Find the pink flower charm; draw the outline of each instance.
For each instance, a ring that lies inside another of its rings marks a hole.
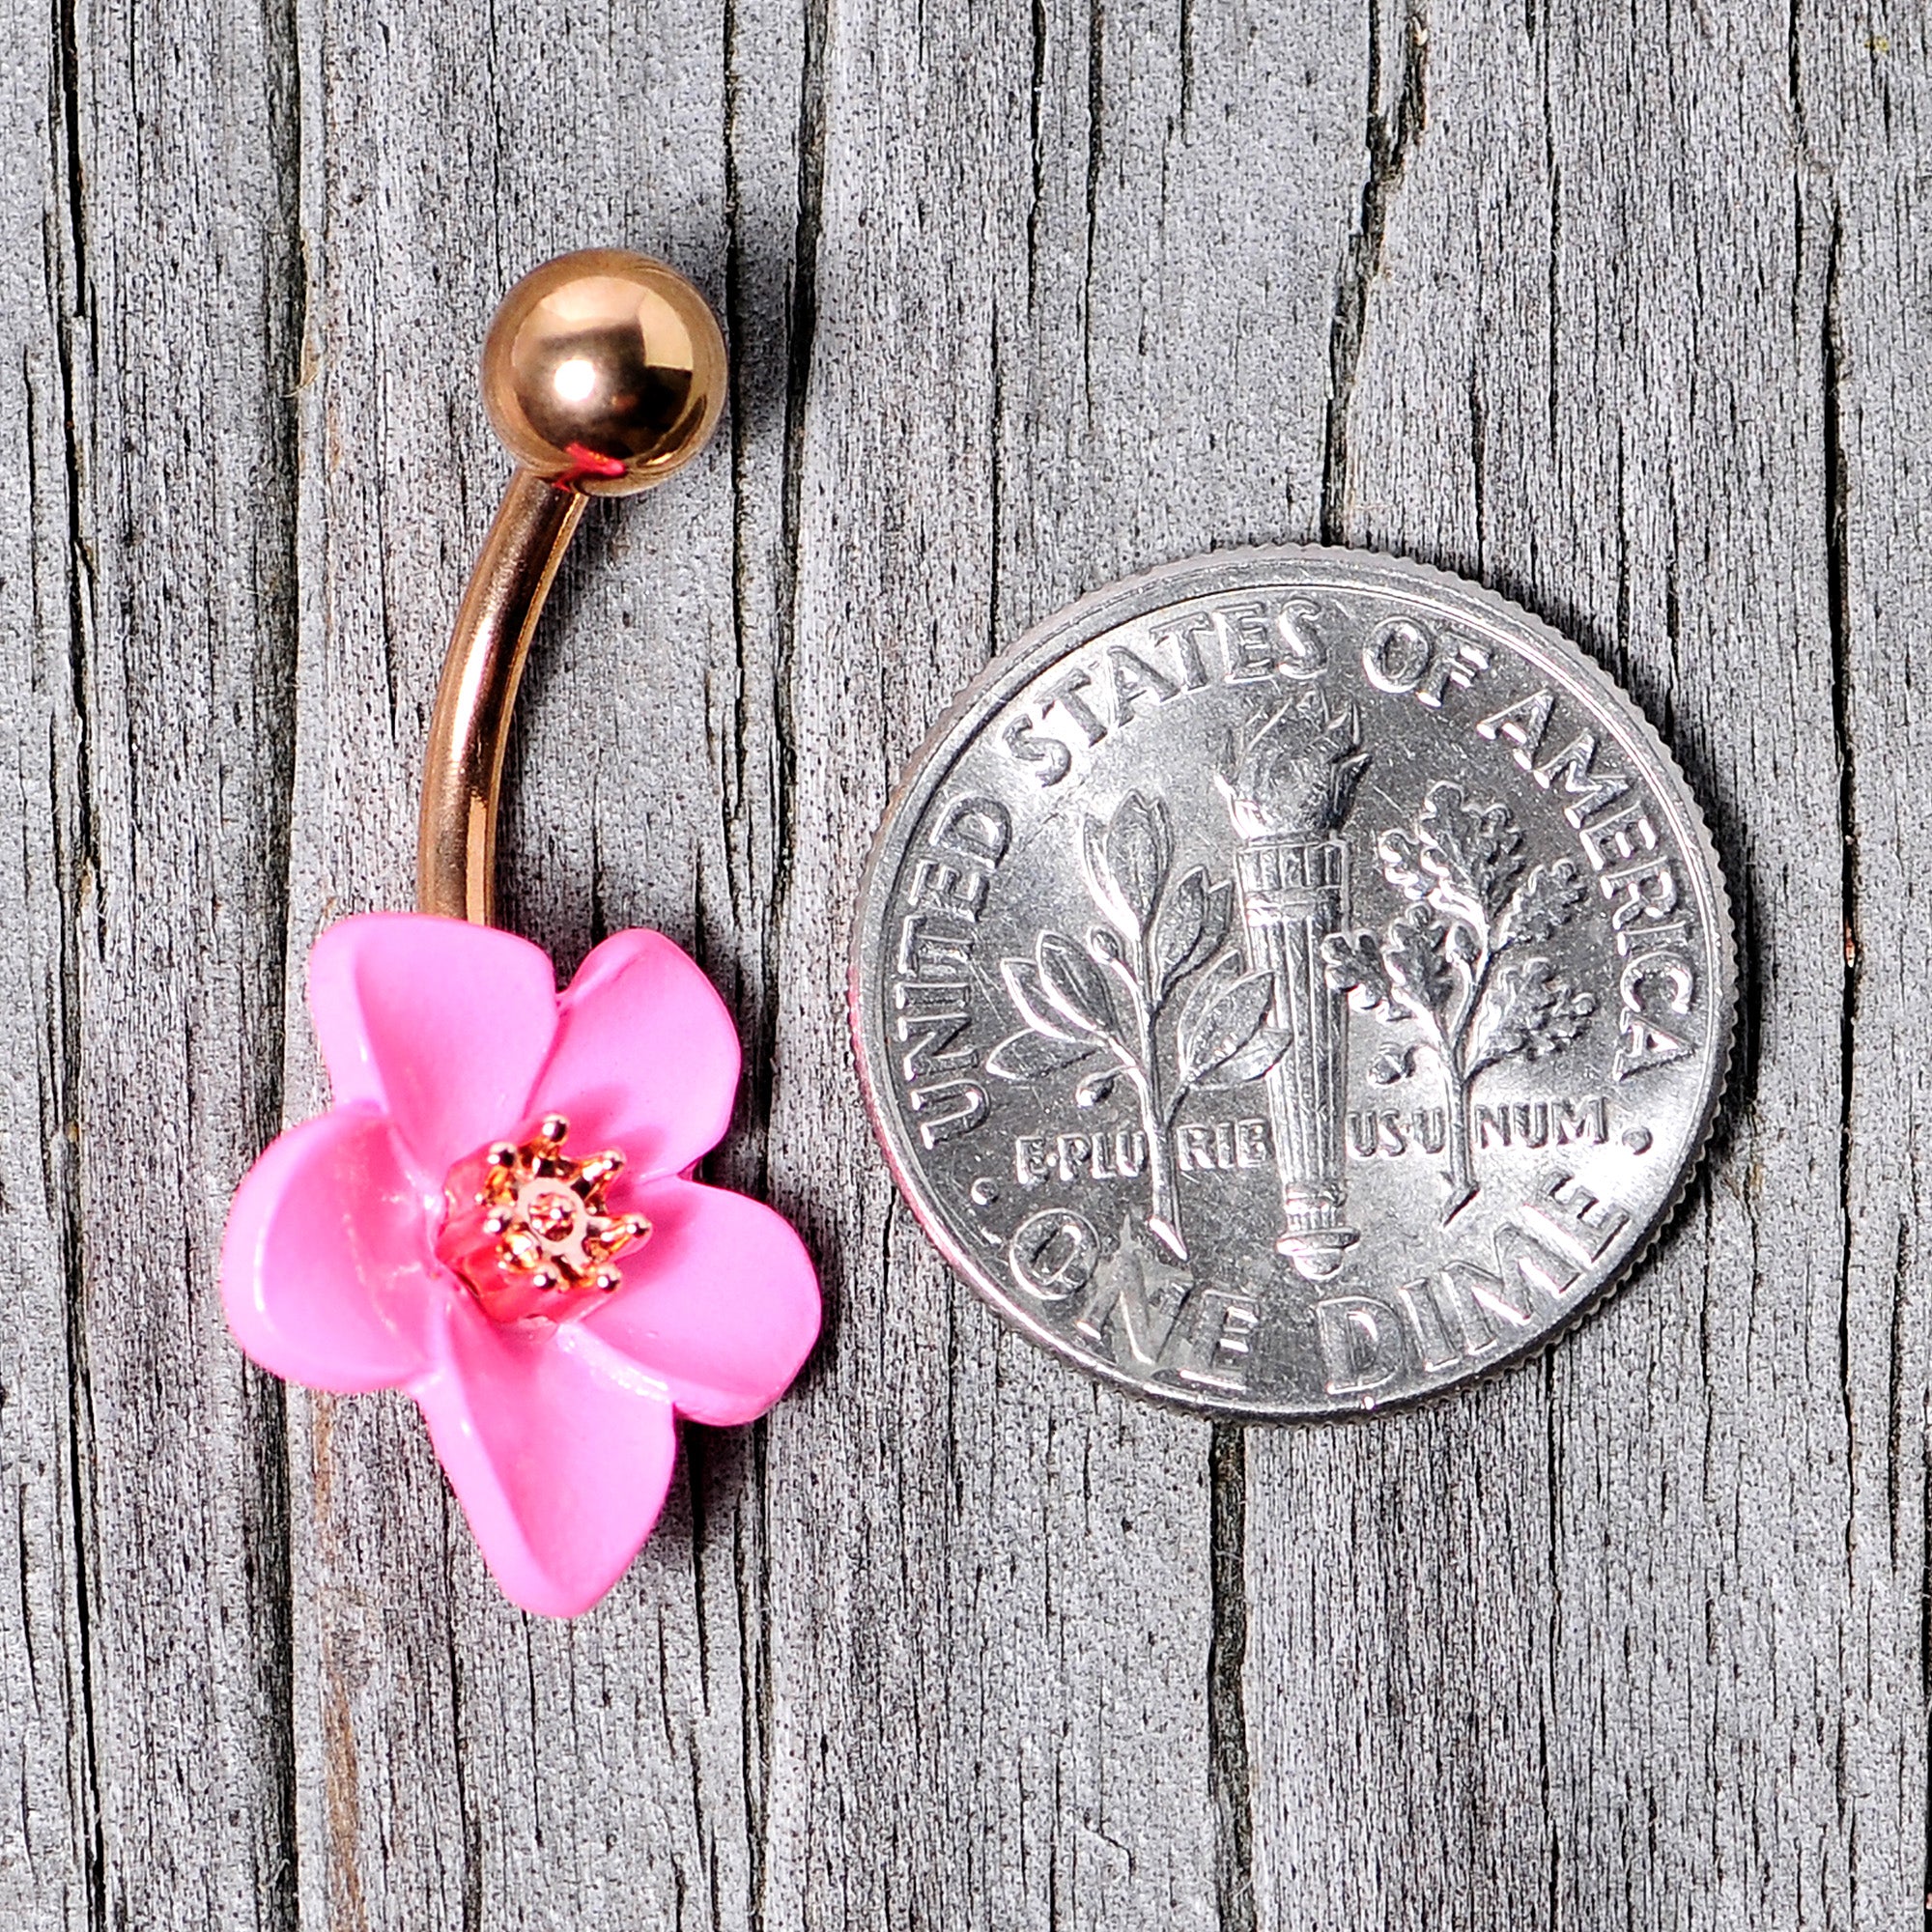
[[[246,1353],[280,1377],[337,1392],[404,1387],[413,1396],[492,1572],[514,1603],[543,1615],[577,1615],[608,1592],[644,1542],[659,1514],[674,1462],[674,1412],[719,1426],[750,1421],[782,1395],[817,1337],[820,1296],[810,1261],[791,1226],[764,1205],[688,1178],[728,1124],[740,1063],[735,1030],[714,988],[679,947],[650,930],[622,931],[597,947],[560,997],[547,955],[505,931],[423,915],[375,914],[344,920],[323,934],[310,956],[309,1000],[336,1104],[271,1144],[236,1193],[220,1268],[227,1320]]]

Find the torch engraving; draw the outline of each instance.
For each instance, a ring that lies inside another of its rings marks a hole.
[[[1287,1049],[1266,1075],[1265,1087],[1280,1176],[1285,1227],[1274,1244],[1305,1279],[1319,1281],[1333,1277],[1358,1232],[1346,1225],[1345,1109],[1347,997],[1329,985],[1322,954],[1323,940],[1345,926],[1349,909],[1348,845],[1341,833],[1369,756],[1360,750],[1360,719],[1353,705],[1332,714],[1318,692],[1293,698],[1263,720],[1242,747],[1232,743],[1219,781],[1237,836],[1237,873],[1251,964],[1273,978],[1268,1025],[1287,1037]]]

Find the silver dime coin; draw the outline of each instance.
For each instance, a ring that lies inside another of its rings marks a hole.
[[[863,885],[850,979],[855,1040],[868,1109],[896,1182],[952,1265],[1015,1327],[1098,1378],[1198,1409],[1282,1419],[1375,1409],[1479,1377],[1544,1345],[1634,1265],[1676,1203],[1704,1143],[1725,1076],[1737,988],[1728,898],[1700,811],[1661,742],[1624,694],[1574,645],[1498,596],[1428,568],[1365,553],[1284,548],[1211,554],[1100,590],[1037,629],[972,684],[920,752],[886,815]]]

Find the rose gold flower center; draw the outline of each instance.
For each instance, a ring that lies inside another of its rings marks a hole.
[[[523,1143],[499,1143],[456,1164],[444,1184],[449,1209],[437,1242],[438,1257],[465,1279],[488,1312],[506,1321],[532,1313],[558,1314],[557,1303],[612,1293],[622,1282],[614,1258],[652,1232],[644,1216],[608,1212],[605,1193],[625,1163],[621,1152],[611,1149],[576,1160],[562,1151],[569,1122],[556,1115],[546,1117],[536,1133]]]

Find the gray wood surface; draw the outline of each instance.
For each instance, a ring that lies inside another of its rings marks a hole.
[[[1271,8],[1174,0],[529,0],[520,8],[372,0],[0,0],[0,1921],[11,1927],[1348,1928],[1918,1927],[1926,1895],[1927,896],[1932,495],[1932,46],[1911,0],[1751,8],[1726,0],[1290,0]],[[839,992],[856,872],[893,777],[954,687],[1032,621],[1102,580],[1217,543],[1309,537],[1389,548],[1477,576],[1570,630],[1631,686],[1677,750],[1719,830],[1745,933],[1745,1026],[1709,1171],[1639,1281],[1547,1359],[1419,1414],[1339,1430],[1210,1429],[1094,1388],[1007,1336],[945,1273],[895,1198],[862,1122]],[[502,475],[469,373],[484,318],[514,275],[559,248],[611,241],[668,255],[713,294],[734,342],[733,413],[710,454],[665,492],[590,518],[526,690],[505,833],[507,918],[570,965],[606,930],[651,923],[694,948],[740,1015],[752,1072],[719,1172],[797,1216],[824,1268],[829,1334],[796,1394],[752,1431],[692,1435],[665,1524],[612,1598],[571,1627],[520,1617],[491,1587],[406,1401],[285,1392],[227,1341],[213,1277],[228,1190],[269,1136],[326,1098],[300,999],[306,945],[335,916],[410,899],[416,771],[447,620]]]

